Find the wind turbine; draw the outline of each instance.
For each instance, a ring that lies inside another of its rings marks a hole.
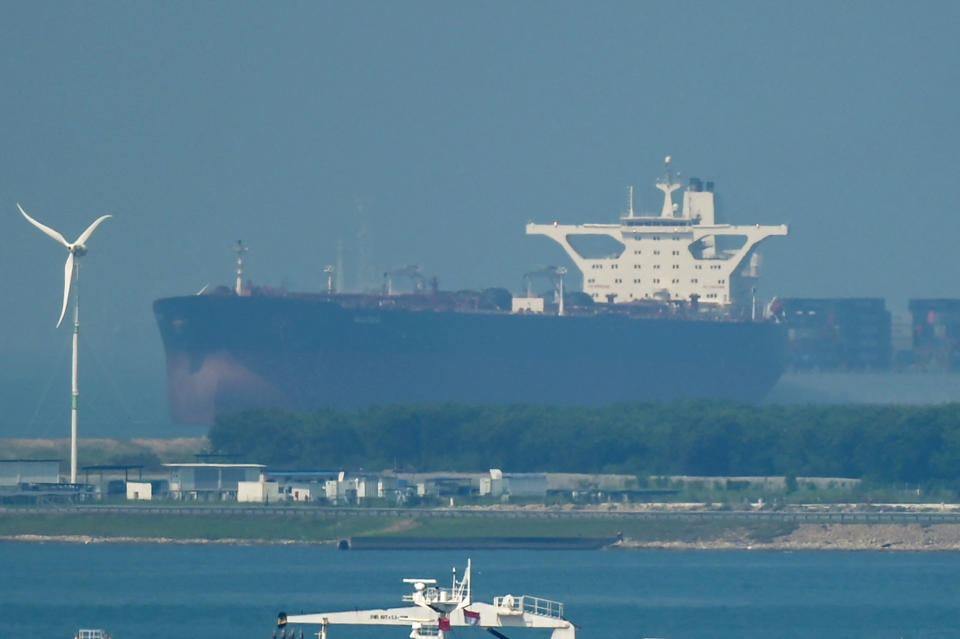
[[[75,278],[79,282],[79,258],[87,253],[86,243],[99,225],[112,215],[104,215],[96,220],[72,243],[68,242],[62,234],[32,218],[18,202],[17,207],[26,219],[41,231],[67,248],[68,256],[65,264],[63,301],[61,313],[57,323],[59,329],[67,309],[72,282]],[[70,484],[77,484],[77,432],[79,391],[78,386],[79,295],[77,286],[75,290],[74,311],[74,326],[72,346],[72,398],[71,421],[71,467]]]

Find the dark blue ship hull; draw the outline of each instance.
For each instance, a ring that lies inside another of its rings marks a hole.
[[[168,390],[171,415],[175,422],[209,424],[219,415],[253,407],[312,409],[323,406],[346,408],[395,403],[530,403],[599,405],[611,403],[688,398],[726,398],[745,401],[762,400],[781,376],[785,359],[785,334],[780,324],[671,317],[655,318],[596,312],[568,316],[344,306],[331,297],[202,295],[159,299],[153,304],[167,356]]]

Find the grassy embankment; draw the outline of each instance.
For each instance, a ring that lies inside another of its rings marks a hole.
[[[241,540],[330,542],[349,537],[379,535],[448,538],[463,537],[613,537],[618,530],[633,541],[668,541],[707,542],[723,538],[735,532],[760,542],[790,532],[795,525],[778,522],[757,522],[678,520],[617,520],[612,518],[559,520],[543,517],[427,518],[326,513],[320,517],[297,515],[201,514],[195,515],[50,513],[20,512],[10,510],[0,513],[0,536],[34,535],[51,536],[75,535],[111,538]]]

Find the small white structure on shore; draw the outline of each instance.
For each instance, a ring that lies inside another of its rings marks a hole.
[[[548,479],[545,473],[509,473],[505,474],[499,469],[490,469],[489,476],[481,478],[479,482],[479,495],[497,498],[506,495],[516,498],[545,498],[548,488]]]
[[[264,481],[261,477],[261,481],[242,481],[238,482],[237,500],[243,503],[267,503],[279,501],[279,483],[272,481]]]
[[[328,480],[325,484],[325,498],[333,504],[355,504],[365,500],[376,499],[380,494],[379,480],[378,476],[360,475],[349,476],[346,472],[341,471],[336,480]]]
[[[152,484],[149,482],[132,482],[128,481],[126,484],[126,500],[152,500],[153,496]]]
[[[489,469],[489,477],[481,477],[479,484],[479,495],[484,496],[499,497],[504,494],[506,485],[504,480],[502,471],[499,469]]]

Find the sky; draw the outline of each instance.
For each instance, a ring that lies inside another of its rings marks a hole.
[[[81,268],[81,412],[88,434],[163,436],[199,432],[196,427],[172,426],[166,414],[163,354],[150,303],[233,281],[236,240],[247,244],[246,275],[256,283],[304,291],[321,289],[342,245],[344,283],[350,291],[377,286],[384,271],[417,263],[445,289],[504,287],[519,292],[523,273],[544,264],[573,266],[549,239],[523,235],[526,222],[614,222],[626,208],[627,187],[634,184],[637,209],[660,210],[661,195],[652,187],[667,154],[682,174],[715,180],[723,219],[732,223],[790,224],[790,235],[763,244],[763,297],[883,297],[896,313],[913,297],[960,297],[957,282],[958,97],[960,4],[949,2],[436,2],[6,2],[0,50],[0,228],[6,241],[0,255],[0,436],[58,437],[68,424],[70,327],[54,328],[61,304],[64,249],[25,222],[15,204],[72,239],[100,214],[114,215],[93,236]]]

